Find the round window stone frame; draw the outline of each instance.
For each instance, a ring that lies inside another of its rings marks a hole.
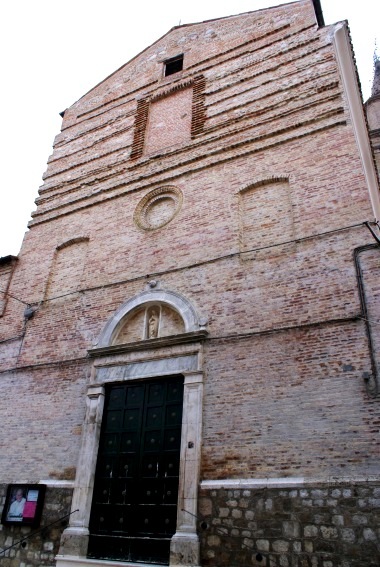
[[[142,198],[136,207],[133,218],[136,225],[141,229],[147,231],[151,231],[159,229],[170,223],[177,215],[182,207],[183,199],[182,192],[177,187],[169,185],[157,188],[151,191]],[[171,199],[175,205],[173,214],[169,217],[159,224],[155,225],[150,224],[147,217],[150,210],[154,204],[164,199]]]

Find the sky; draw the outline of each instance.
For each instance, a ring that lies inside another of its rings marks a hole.
[[[0,41],[2,84],[0,91],[1,126],[0,245],[0,256],[18,255],[31,213],[36,209],[35,202],[48,158],[51,154],[55,135],[59,133],[61,125],[60,112],[70,106],[94,86],[176,25],[201,21],[259,9],[287,2],[272,0],[175,0],[148,0],[137,2],[129,0],[6,0],[0,6]],[[348,19],[364,98],[369,98],[373,73],[373,56],[376,42],[380,51],[380,2],[376,0],[321,0],[325,23],[329,24]]]

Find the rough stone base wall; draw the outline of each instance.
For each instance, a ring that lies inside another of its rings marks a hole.
[[[380,483],[347,483],[324,485],[317,484],[293,488],[232,489],[200,490],[200,516],[203,521],[200,526],[201,548],[201,565],[220,567],[246,566],[279,567],[378,567],[380,563]]]
[[[40,527],[35,529],[28,527],[0,525],[0,561],[1,567],[28,567],[55,566],[55,557],[58,551],[61,535],[68,522],[68,517],[44,529],[42,529],[70,512],[70,508],[72,496],[72,490],[67,488],[53,488],[47,487]],[[6,497],[7,485],[0,484],[0,517],[2,512]],[[35,535],[5,552],[2,551],[38,530],[42,530]]]

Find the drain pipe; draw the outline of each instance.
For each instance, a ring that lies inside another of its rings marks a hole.
[[[378,374],[374,350],[373,340],[371,332],[371,328],[368,316],[367,301],[364,287],[362,270],[360,262],[360,253],[378,248],[378,244],[368,244],[354,249],[354,261],[357,277],[358,289],[361,307],[361,314],[365,324],[372,371],[372,376],[368,373],[364,373],[363,376],[367,393],[370,397],[374,398],[379,395],[379,387]]]
[[[320,0],[312,0],[313,5],[315,13],[315,14],[319,28],[321,28],[325,26],[324,18],[321,4]]]

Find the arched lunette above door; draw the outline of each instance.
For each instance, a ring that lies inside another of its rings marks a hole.
[[[100,336],[95,348],[104,348],[116,345],[136,342],[148,339],[155,339],[196,333],[200,331],[205,331],[207,320],[199,316],[192,304],[179,293],[160,289],[153,289],[144,291],[125,302],[108,322]]]

